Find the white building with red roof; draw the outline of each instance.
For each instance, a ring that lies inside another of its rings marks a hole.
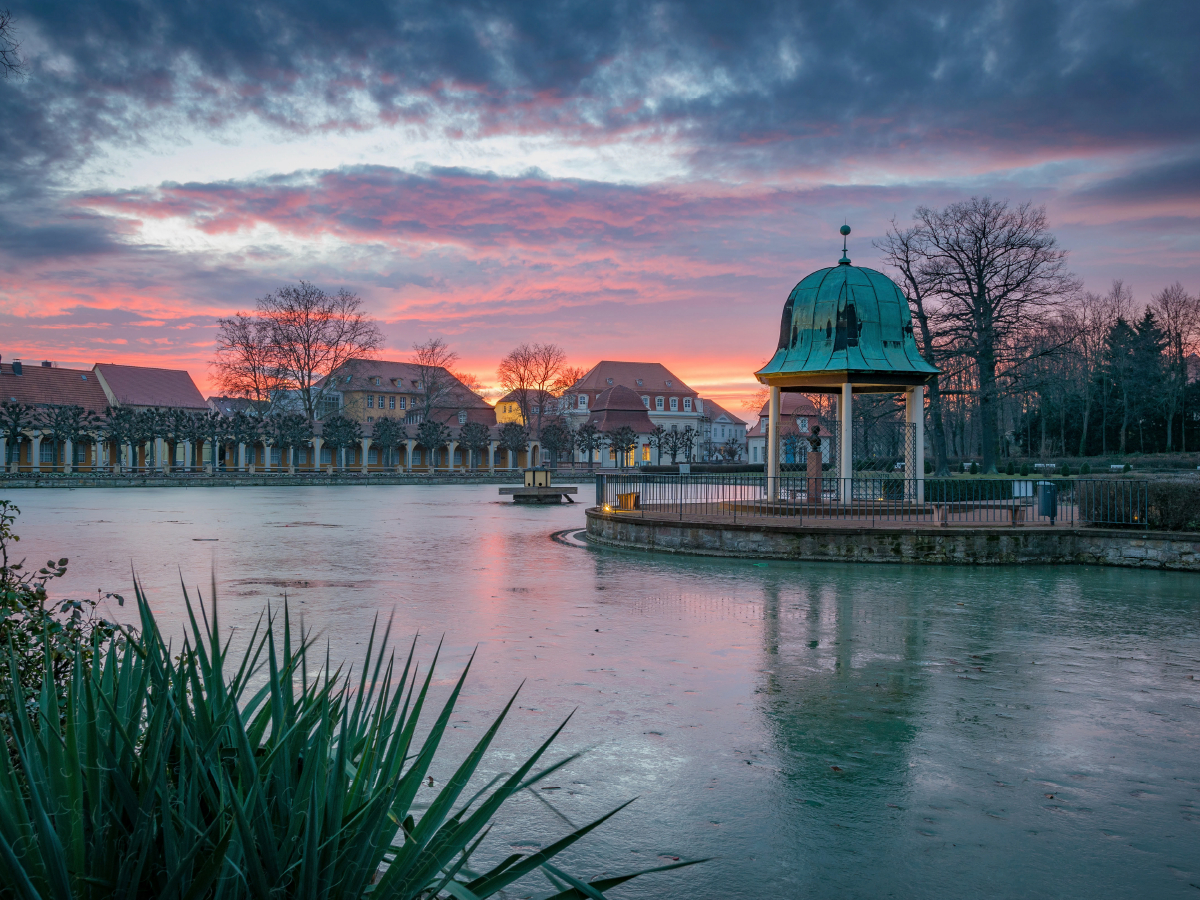
[[[618,386],[629,389],[638,399],[650,422],[667,430],[680,431],[689,427],[697,434],[690,460],[700,459],[707,434],[708,417],[705,412],[705,401],[679,377],[660,363],[616,361],[605,361],[599,363],[583,376],[563,397],[563,411],[571,425],[576,428],[588,421],[593,407],[605,391]],[[651,462],[646,446],[639,448],[637,455],[639,462]],[[629,398],[622,394],[623,402]]]
[[[792,459],[787,458],[788,435],[796,435],[806,438],[811,434],[814,426],[820,425],[822,434],[826,436],[822,441],[822,457],[825,462],[830,461],[832,426],[821,417],[818,410],[809,398],[800,393],[782,393],[780,403],[780,415],[781,419],[780,434],[784,444],[784,462],[796,462],[807,452],[807,448],[792,448]],[[748,459],[750,463],[764,463],[765,457],[769,415],[769,403],[762,405],[757,421],[747,433]]]

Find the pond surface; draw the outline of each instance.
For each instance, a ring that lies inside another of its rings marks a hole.
[[[443,633],[442,686],[479,647],[451,740],[458,753],[524,679],[518,707],[501,733],[495,771],[506,767],[577,707],[560,746],[589,752],[537,797],[525,795],[497,825],[491,854],[532,847],[636,795],[639,800],[584,841],[566,867],[588,877],[654,865],[678,857],[716,857],[705,865],[629,883],[614,896],[714,898],[1198,897],[1200,887],[1200,581],[1194,575],[1076,567],[979,569],[698,560],[569,547],[549,539],[558,530],[583,527],[583,506],[525,507],[499,501],[495,486],[34,490],[8,492],[22,508],[20,549],[32,559],[72,558],[62,594],[128,590],[135,569],[167,629],[181,629],[181,578],[207,595],[214,565],[223,623],[244,630],[281,595],[330,641],[334,659],[358,660],[375,616],[394,613],[400,643],[419,630],[421,659],[428,660]],[[513,897],[546,891],[548,884],[535,881]]]

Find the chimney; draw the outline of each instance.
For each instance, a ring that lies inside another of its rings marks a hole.
[[[22,364],[19,358],[14,358],[12,365],[13,374],[20,377],[23,373]]]
[[[47,368],[53,368],[53,362],[49,361],[42,361],[41,366]]]

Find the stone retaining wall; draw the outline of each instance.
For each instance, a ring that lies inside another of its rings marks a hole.
[[[86,473],[33,475],[26,473],[19,476],[6,475],[0,478],[0,490],[32,488],[70,488],[177,487],[190,488],[216,487],[343,485],[420,485],[443,484],[467,485],[476,484],[522,484],[522,474],[518,473],[503,475],[441,476],[383,473],[364,475],[352,473],[330,475],[317,473],[289,475],[244,474],[191,475],[187,476],[93,475]],[[562,476],[555,481],[562,484],[577,484],[580,480]]]
[[[1088,528],[995,527],[991,528],[938,527],[921,526],[880,528],[828,525],[760,525],[693,522],[630,516],[587,509],[587,536],[591,542],[614,547],[693,555],[809,561],[983,565],[1010,564],[1081,564],[1200,571],[1200,534]]]

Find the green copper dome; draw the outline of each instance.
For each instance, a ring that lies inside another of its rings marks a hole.
[[[814,271],[795,286],[784,304],[778,348],[769,362],[756,373],[761,383],[801,388],[806,384],[841,381],[865,385],[914,385],[923,384],[940,371],[923,359],[917,349],[907,300],[896,284],[877,270],[852,266],[845,254],[839,265]]]

